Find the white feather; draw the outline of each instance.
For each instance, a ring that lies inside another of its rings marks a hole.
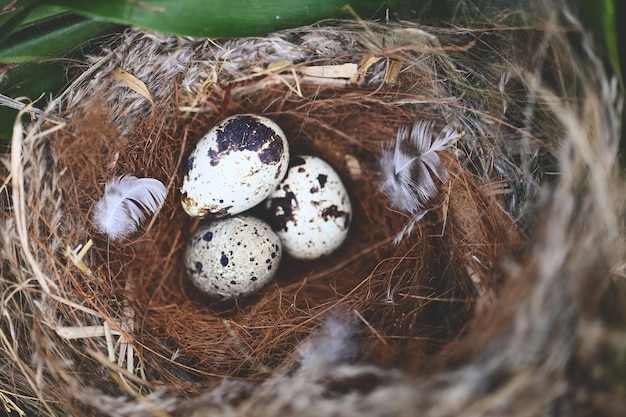
[[[427,211],[428,203],[438,194],[438,188],[433,176],[440,182],[445,184],[448,180],[448,173],[438,153],[447,149],[459,135],[449,126],[444,127],[439,134],[433,139],[434,122],[416,121],[410,133],[406,127],[399,128],[395,142],[382,150],[381,161],[382,180],[380,186],[381,191],[388,195],[391,207],[411,215],[411,219],[404,229],[396,238],[394,242],[398,243],[405,235],[411,233],[416,223],[421,220]]]
[[[300,357],[300,362],[302,366],[318,365],[322,363],[331,363],[336,364],[354,359],[358,356],[361,343],[359,323],[353,314],[335,312],[326,318],[320,329],[312,333],[307,340],[300,345],[297,350]]]
[[[111,241],[116,241],[137,231],[138,227],[148,214],[154,214],[163,203],[167,193],[164,185],[158,180],[150,178],[138,178],[131,175],[111,178],[105,185],[105,193],[95,205],[92,218],[96,229],[107,235]]]
[[[383,149],[381,160],[382,181],[380,186],[381,190],[388,195],[391,207],[412,215],[417,215],[426,208],[430,200],[437,195],[438,189],[433,176],[445,184],[448,179],[448,173],[438,153],[446,149],[449,145],[458,135],[454,130],[447,126],[433,139],[433,122],[417,121],[410,133],[406,127],[400,127],[395,142],[390,146]]]

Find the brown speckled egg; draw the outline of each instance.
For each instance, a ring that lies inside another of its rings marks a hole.
[[[280,239],[263,220],[248,215],[240,215],[213,221],[202,226],[195,232],[191,239],[185,255],[185,265],[189,276],[194,285],[208,295],[214,298],[226,300],[250,295],[262,289],[272,281],[279,266],[282,256],[282,249]]]
[[[188,158],[181,189],[182,196],[181,203],[186,213],[193,217],[213,219],[241,213],[257,205],[268,196],[285,175],[289,161],[288,143],[284,133],[276,123],[265,117],[252,114],[239,114],[225,119],[209,131],[197,144]]]
[[[352,209],[347,191],[336,171],[322,159],[312,156],[297,156],[292,158],[287,175],[266,201],[267,220],[282,241],[284,251],[294,258],[304,260],[315,259],[331,253],[341,246],[348,234]]]

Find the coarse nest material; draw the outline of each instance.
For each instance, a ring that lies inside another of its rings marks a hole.
[[[175,416],[242,415],[432,415],[618,415],[626,406],[624,356],[626,351],[623,231],[623,182],[615,166],[621,105],[615,81],[606,75],[586,35],[570,15],[549,7],[517,27],[491,22],[466,28],[432,28],[409,23],[334,21],[253,38],[222,41],[197,40],[132,30],[110,42],[69,89],[24,130],[16,124],[10,155],[4,158],[1,260],[0,399],[8,412],[45,415]],[[221,119],[236,113],[259,113],[274,119],[287,134],[292,154],[314,154],[328,161],[343,178],[355,208],[348,242],[332,256],[313,262],[284,259],[274,284],[255,296],[233,302],[217,302],[198,294],[188,280],[181,260],[188,239],[200,222],[182,212],[179,190],[186,158],[200,138]],[[450,150],[441,154],[449,177],[418,222],[389,205],[389,196],[381,192],[381,151],[394,140],[399,129],[420,120],[433,121],[438,131],[447,126],[459,133]],[[126,174],[160,179],[169,190],[164,206],[130,238],[113,243],[94,229],[90,215],[107,179]]]

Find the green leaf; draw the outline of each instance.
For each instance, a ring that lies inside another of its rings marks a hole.
[[[69,14],[62,14],[29,23],[22,26],[13,33],[0,42],[0,64],[38,62],[51,58],[64,56],[79,45],[103,34],[113,29],[115,25],[111,23],[97,21],[83,17]]]
[[[53,6],[41,5],[34,8],[28,15],[22,23],[22,25],[30,23],[50,17],[51,17],[65,13],[67,13],[67,9],[63,7],[57,6]]]
[[[2,5],[2,8],[0,14],[0,40],[4,39],[18,27],[19,27],[32,11],[40,0],[26,0],[22,1],[17,1],[11,5],[9,1],[5,1]]]
[[[67,12],[67,9],[57,6],[52,6],[40,5],[42,0],[20,0],[13,3],[10,0],[0,1],[0,40],[4,39],[22,25]]]
[[[581,11],[581,17],[587,29],[589,29],[595,37],[596,43],[603,51],[606,59],[611,65],[613,70],[620,78],[620,82],[623,86],[623,80],[621,76],[619,51],[617,37],[617,13],[614,0],[583,0]]]
[[[48,63],[35,63],[23,64],[12,70],[7,74],[0,85],[0,92],[5,95],[13,98],[26,97],[32,101],[42,98],[40,104],[45,103],[51,94],[55,93],[62,86],[65,79],[65,67],[58,62],[50,62]],[[10,138],[14,121],[18,114],[17,110],[5,107],[0,107],[0,139],[6,140]]]
[[[40,108],[65,85],[67,78],[72,76],[72,66],[68,64],[75,59],[82,60],[84,51],[90,51],[94,42],[92,40],[102,35],[119,29],[119,26],[108,22],[102,22],[66,13],[28,23],[0,42],[0,66],[9,63],[20,63],[14,68],[9,70],[0,80],[0,93],[10,97],[26,97],[32,101],[42,98],[37,104]],[[0,139],[9,139],[13,122],[17,114],[17,110],[0,107]],[[42,9],[42,12],[55,14],[54,9]]]
[[[261,0],[121,0],[96,1],[74,0],[47,0],[47,3],[65,7],[80,13],[121,23],[169,33],[199,37],[228,38],[261,35],[272,31],[314,23],[320,20],[331,18],[347,18],[351,16],[344,10],[344,6],[349,3],[364,20],[390,7],[396,10],[402,4],[406,5],[415,3],[408,0],[291,0],[287,1]]]

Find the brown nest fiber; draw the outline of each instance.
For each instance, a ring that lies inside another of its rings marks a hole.
[[[46,116],[33,121],[24,132],[16,126],[2,191],[1,253],[0,399],[8,411],[56,415],[247,415],[492,415],[618,415],[625,405],[623,357],[625,344],[622,184],[615,170],[620,104],[614,82],[607,79],[577,22],[547,13],[545,20],[518,27],[428,28],[406,23],[328,22],[257,38],[214,42],[130,31],[111,42],[67,91],[52,104]],[[317,154],[336,168],[350,192],[355,212],[348,242],[332,257],[310,262],[283,261],[276,282],[256,296],[234,302],[214,302],[198,294],[186,278],[182,260],[186,242],[198,223],[182,212],[179,191],[185,159],[197,141],[220,120],[235,113],[259,113],[274,119],[286,132],[293,153]],[[407,214],[392,209],[381,190],[381,149],[394,139],[399,128],[419,120],[434,120],[437,131],[447,125],[461,134],[450,151],[442,154],[449,178],[422,218],[396,243],[392,242],[411,220]],[[132,237],[116,244],[94,230],[90,215],[107,179],[124,173],[160,179],[169,188],[165,205]]]

